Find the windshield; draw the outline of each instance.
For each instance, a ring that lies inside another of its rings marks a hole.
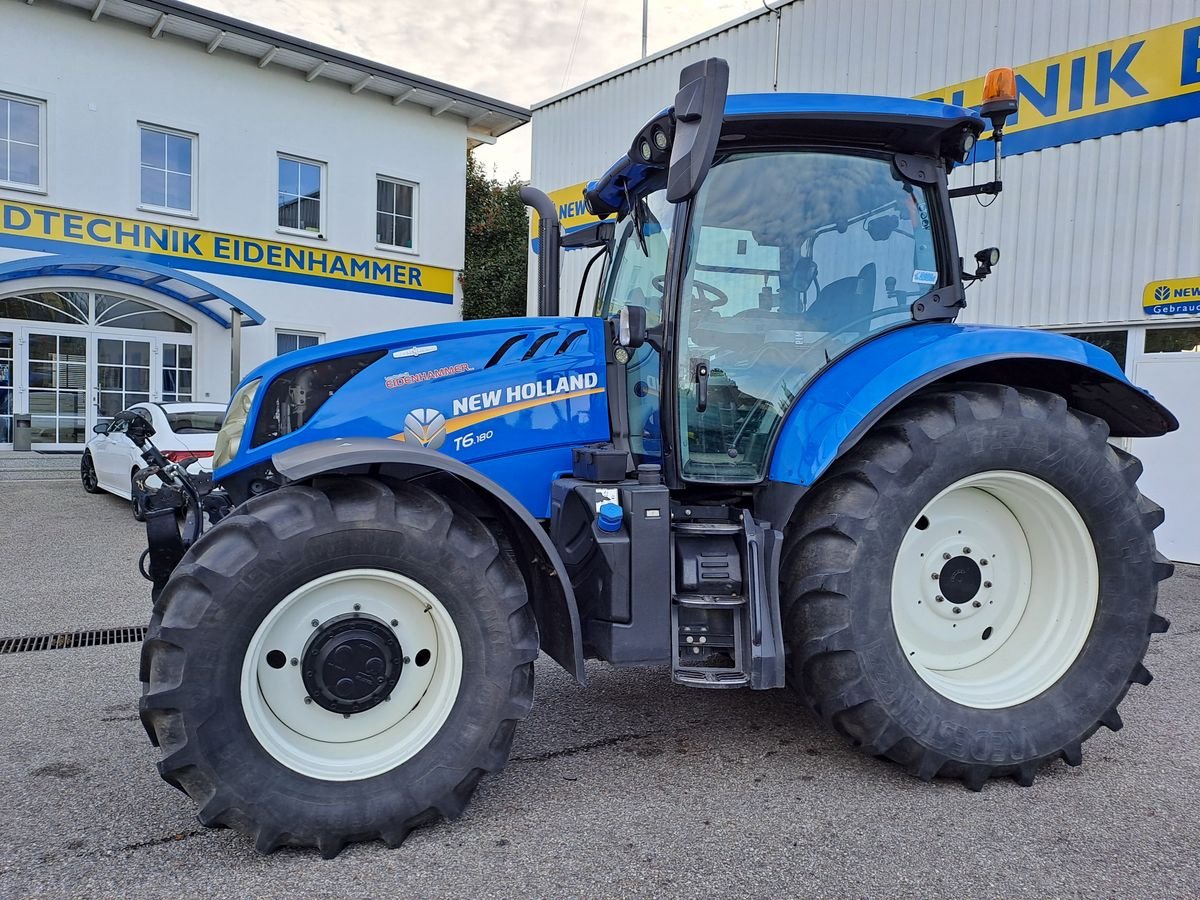
[[[703,481],[758,481],[762,476],[771,437],[796,394],[817,371],[842,352],[873,333],[911,320],[911,302],[941,284],[927,192],[896,177],[888,158],[813,151],[743,152],[713,166],[697,199],[689,237],[687,268],[681,292],[678,367],[683,477]],[[701,402],[696,363],[707,364],[706,402]]]

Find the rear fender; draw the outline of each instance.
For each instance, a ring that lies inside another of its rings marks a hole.
[[[1110,353],[1083,341],[1053,332],[966,325],[931,323],[900,328],[881,335],[841,355],[809,384],[791,407],[778,434],[769,463],[767,493],[778,484],[778,494],[797,497],[889,411],[920,390],[941,382],[982,381],[1039,389],[1062,394],[1073,407],[1106,420],[1114,437],[1146,437],[1162,435],[1179,427],[1176,418],[1148,393],[1130,383]],[[767,501],[770,508],[781,504]]]
[[[390,477],[408,480],[445,476],[467,492],[474,508],[486,510],[503,523],[523,574],[539,631],[541,648],[581,684],[586,684],[580,622],[575,596],[561,559],[542,526],[510,493],[472,467],[441,453],[380,438],[328,439],[298,446],[273,455],[272,461],[277,472],[293,482],[307,481],[324,474],[355,474]]]

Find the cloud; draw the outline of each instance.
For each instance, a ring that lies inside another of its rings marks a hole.
[[[416,0],[202,0],[209,9],[522,106],[529,105],[636,60],[641,53],[641,3],[636,0],[444,0],[437,4]],[[651,53],[761,7],[761,0],[650,0],[649,47]],[[530,129],[527,125],[480,152],[481,159],[503,178],[514,173],[528,178]]]

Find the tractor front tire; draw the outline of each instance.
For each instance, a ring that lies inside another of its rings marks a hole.
[[[1114,731],[1122,726],[1117,710],[1131,683],[1148,684],[1151,676],[1143,664],[1150,633],[1165,631],[1169,623],[1155,612],[1158,584],[1173,568],[1155,549],[1153,533],[1164,514],[1135,487],[1142,468],[1135,458],[1110,445],[1105,422],[1071,408],[1060,395],[991,384],[963,384],[922,394],[886,416],[816,484],[787,531],[781,586],[790,681],[816,713],[865,752],[894,760],[920,778],[951,777],[978,791],[989,777],[1008,776],[1028,786],[1043,763],[1057,758],[1079,766],[1082,744],[1102,724]]]
[[[186,554],[160,596],[142,653],[142,721],[162,756],[159,773],[197,802],[203,825],[231,827],[251,837],[264,854],[282,846],[313,846],[330,858],[348,843],[376,839],[397,847],[414,827],[460,815],[482,776],[504,768],[517,724],[531,709],[538,633],[521,574],[477,518],[419,486],[341,475],[290,486],[248,501],[203,536]]]

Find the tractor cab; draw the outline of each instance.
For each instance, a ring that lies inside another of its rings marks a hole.
[[[602,208],[610,198],[618,217],[610,267],[597,304],[600,317],[620,315],[636,324],[625,345],[630,449],[639,463],[664,463],[663,449],[675,446],[670,469],[680,481],[731,484],[757,483],[765,474],[771,440],[794,399],[814,375],[855,344],[883,331],[934,318],[952,320],[961,305],[961,269],[948,205],[946,171],[974,142],[984,123],[967,110],[921,101],[896,102],[870,97],[804,95],[745,95],[728,98],[713,164],[695,197],[678,204],[667,200],[667,170],[621,163],[588,192],[592,205]],[[650,141],[670,127],[669,113],[649,124]],[[661,372],[668,332],[673,355]],[[917,299],[935,296],[916,313]]]
[[[724,95],[726,73],[716,59],[685,69],[675,106],[653,117],[639,132],[627,154],[587,188],[584,199],[592,214],[617,217],[610,242],[611,260],[595,300],[598,317],[620,317],[629,449],[636,463],[662,465],[671,486],[759,484],[766,474],[773,439],[794,400],[814,377],[850,348],[875,335],[926,320],[953,321],[963,303],[963,275],[950,212],[947,172],[968,157],[986,123],[973,111],[935,102],[851,95],[787,94]]]

